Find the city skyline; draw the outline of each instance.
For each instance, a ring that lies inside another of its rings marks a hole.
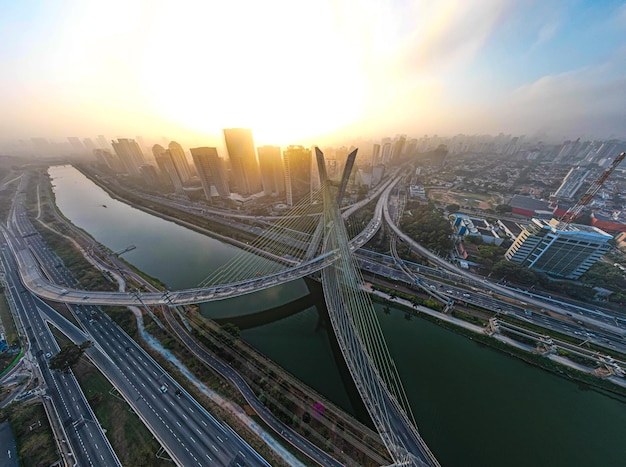
[[[283,2],[233,2],[226,5],[201,5],[137,2],[120,4],[24,2],[5,6],[0,25],[0,36],[9,46],[0,55],[4,68],[0,97],[5,104],[0,123],[0,142],[33,137],[57,138],[103,134],[124,135],[127,129],[150,138],[172,135],[189,145],[215,145],[223,127],[254,127],[256,145],[328,144],[351,138],[379,138],[391,134],[487,134],[510,133],[544,137],[622,138],[626,136],[626,117],[621,98],[626,82],[626,42],[619,34],[626,24],[625,2],[517,2],[495,1],[386,4],[375,2],[313,2],[296,6]],[[209,17],[214,19],[210,28],[203,26]]]

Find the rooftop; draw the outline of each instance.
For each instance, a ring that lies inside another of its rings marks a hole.
[[[542,211],[549,210],[549,202],[529,197],[515,194],[511,199],[508,204],[512,207],[517,208],[535,211]]]

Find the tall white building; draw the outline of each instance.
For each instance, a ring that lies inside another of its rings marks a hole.
[[[549,221],[533,218],[531,222],[519,235],[505,254],[506,259],[522,266],[569,279],[577,279],[584,273],[606,253],[611,249],[608,243],[612,236],[595,227],[575,224],[564,225],[555,219]]]
[[[556,198],[572,199],[583,183],[590,172],[588,169],[579,166],[571,168],[562,183],[554,194]]]

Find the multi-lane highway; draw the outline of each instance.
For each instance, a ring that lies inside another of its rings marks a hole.
[[[178,465],[214,465],[265,466],[270,465],[229,427],[218,422],[131,338],[95,306],[84,305],[73,309],[84,333],[95,344],[85,352],[137,413]],[[38,261],[35,267],[40,268],[51,278],[65,286],[76,286],[75,280],[56,255],[47,249],[43,241],[33,228],[26,216],[21,215],[22,199],[18,194],[11,217],[11,226],[19,236],[7,231],[6,235],[10,238],[11,253],[18,254],[28,250]],[[83,332],[42,302],[36,304],[46,318],[75,341],[83,341]],[[8,261],[14,261],[7,247],[3,251]],[[18,271],[14,262],[9,270]],[[112,463],[102,463],[99,465],[115,465]]]
[[[477,289],[458,286],[426,276],[421,276],[423,286],[429,287],[441,294],[449,297],[458,303],[467,303],[505,315],[514,316],[519,319],[553,331],[559,332],[580,340],[581,343],[587,341],[626,354],[626,343],[623,337],[596,327],[585,327],[576,314],[562,316],[533,311],[528,308],[505,301]],[[357,255],[361,269],[368,273],[391,279],[405,282],[408,286],[412,286],[412,279],[392,263],[392,258],[361,251]],[[408,263],[410,268],[417,274],[428,274],[429,269],[421,265]]]
[[[0,235],[2,241],[1,256],[6,276],[7,287],[24,332],[30,343],[30,351],[45,385],[45,396],[50,398],[60,421],[64,438],[63,442],[69,445],[68,454],[73,459],[66,459],[69,464],[77,463],[82,466],[121,465],[75,378],[71,372],[67,374],[50,370],[48,366],[48,359],[59,351],[59,347],[50,330],[41,315],[41,302],[22,286],[15,272],[16,266],[4,241],[4,236]]]

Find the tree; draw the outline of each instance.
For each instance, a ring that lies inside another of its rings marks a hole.
[[[57,370],[66,373],[79,361],[82,355],[87,348],[94,344],[90,341],[86,341],[79,345],[76,345],[72,343],[63,346],[59,352],[54,356],[50,358],[49,365],[49,369]]]
[[[240,333],[240,331],[239,327],[235,325],[236,324],[229,322],[227,322],[223,324],[222,329],[229,334],[235,338],[239,337]]]
[[[454,204],[449,204],[446,206],[446,210],[451,213],[458,212],[460,208],[460,205],[456,204],[452,203]]]
[[[498,205],[495,207],[495,211],[499,213],[503,213],[512,212],[512,208],[510,205],[506,204],[501,204],[503,205]]]

